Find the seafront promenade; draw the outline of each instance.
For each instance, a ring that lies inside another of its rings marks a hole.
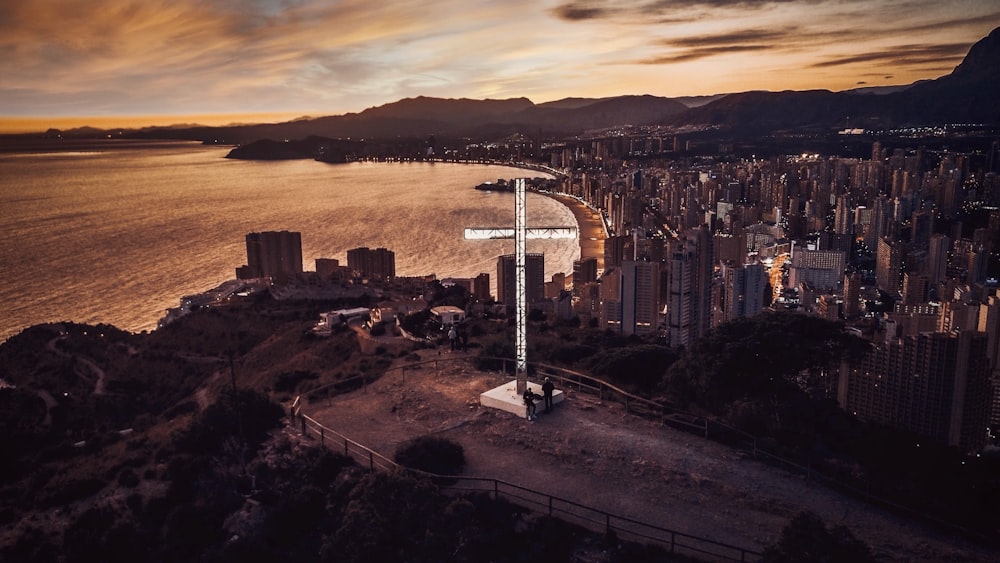
[[[604,269],[604,243],[607,233],[600,213],[592,209],[577,198],[563,194],[551,193],[547,195],[566,205],[573,214],[578,224],[578,237],[581,251],[580,259],[593,257],[597,259],[599,272]],[[567,272],[567,277],[571,276],[572,272]]]

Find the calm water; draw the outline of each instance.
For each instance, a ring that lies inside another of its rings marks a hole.
[[[312,161],[252,162],[223,159],[228,149],[180,143],[157,148],[102,148],[74,152],[0,153],[0,342],[30,325],[51,321],[106,322],[131,331],[154,329],[158,319],[184,295],[205,291],[234,276],[235,268],[246,262],[244,235],[250,231],[288,230],[301,231],[305,269],[313,270],[316,257],[338,258],[345,265],[347,249],[360,246],[385,247],[395,251],[397,274],[469,277],[488,271],[495,288],[496,256],[513,251],[513,241],[464,241],[464,226],[513,225],[513,194],[482,192],[473,188],[483,181],[520,176],[525,172],[507,167],[429,163],[329,165]],[[580,250],[576,241],[530,241],[528,251],[546,253],[546,280],[555,272],[570,272]],[[576,225],[574,217],[564,205],[543,196],[528,194],[528,220],[534,225]]]

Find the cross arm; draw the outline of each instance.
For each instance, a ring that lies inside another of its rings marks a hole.
[[[464,228],[464,239],[471,240],[513,239],[515,235],[515,229],[504,227],[484,227],[480,228]],[[526,229],[526,235],[528,239],[572,239],[577,237],[577,228],[573,227],[535,227]]]

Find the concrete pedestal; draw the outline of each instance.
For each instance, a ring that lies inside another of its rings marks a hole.
[[[527,418],[526,408],[521,395],[516,392],[516,379],[485,392],[480,395],[480,404],[485,407],[493,408],[508,412],[522,418]],[[527,382],[527,387],[539,396],[543,395],[540,383]],[[560,403],[565,397],[563,392],[557,388],[553,392],[553,405]],[[544,399],[540,397],[536,403],[536,415],[544,412]]]

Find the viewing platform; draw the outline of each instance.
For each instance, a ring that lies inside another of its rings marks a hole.
[[[527,412],[522,396],[516,392],[516,379],[480,394],[480,402],[482,406],[496,409],[514,414],[521,418],[527,418]],[[541,384],[531,382],[527,382],[527,388],[540,397],[536,403],[537,412],[544,410],[544,402]],[[553,392],[553,405],[559,404],[565,397],[563,391],[556,388]]]

